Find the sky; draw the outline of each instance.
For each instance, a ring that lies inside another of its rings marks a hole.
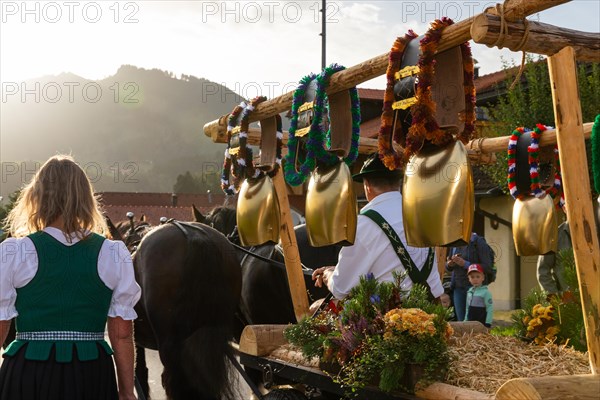
[[[120,65],[127,64],[148,69],[156,68],[172,72],[178,77],[183,73],[223,84],[246,98],[260,94],[272,98],[292,90],[297,81],[309,72],[319,72],[321,68],[321,0],[279,1],[47,1],[8,1],[0,0],[0,79],[3,87],[14,87],[13,83],[68,72],[93,80],[105,78],[115,74]],[[410,29],[422,35],[432,19],[447,16],[458,22],[482,11],[496,2],[485,1],[327,1],[326,31],[327,64],[334,62],[348,67],[388,52],[395,38]],[[600,32],[600,0],[575,0],[531,16],[531,20],[588,32]],[[521,54],[473,44],[473,53],[482,75],[501,69],[503,61],[520,62]],[[380,77],[359,86],[372,88],[385,88],[385,79]]]

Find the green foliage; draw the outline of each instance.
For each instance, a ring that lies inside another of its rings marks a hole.
[[[574,258],[572,249],[565,249],[557,253],[558,262],[562,263],[565,269],[565,280],[570,289],[559,296],[549,296],[544,290],[533,289],[524,300],[522,309],[514,312],[511,316],[513,323],[511,328],[513,335],[523,340],[540,344],[550,341],[570,346],[575,349],[583,352],[587,350],[583,312],[580,300],[580,294]]]
[[[315,318],[311,318],[310,316],[306,316],[299,321],[297,325],[292,325],[284,331],[284,336],[288,342],[292,343],[301,348],[303,355],[309,359],[323,356],[324,344],[327,339],[329,334],[334,331],[336,322],[334,316],[329,313],[321,313]]]
[[[401,390],[408,393],[414,391],[414,383],[406,379],[415,364],[421,371],[421,379],[425,381],[440,379],[440,371],[445,371],[449,362],[446,342],[452,330],[447,322],[449,311],[439,304],[434,304],[428,300],[429,292],[425,286],[414,285],[409,294],[400,290],[404,276],[395,275],[395,282],[379,282],[371,275],[361,278],[358,286],[354,288],[346,299],[340,302],[336,310],[328,309],[313,319],[305,318],[296,325],[287,328],[284,334],[290,343],[299,347],[307,358],[319,356],[322,364],[336,365],[339,372],[333,376],[334,380],[353,392],[367,385],[376,385],[383,391]]]
[[[523,126],[533,129],[537,123],[554,126],[555,122],[552,99],[551,87],[547,63],[540,55],[539,57],[528,57],[525,69],[521,83],[498,98],[498,103],[488,110],[492,120],[492,124],[484,129],[483,136],[488,137],[508,136],[516,127]],[[578,82],[582,111],[583,121],[592,122],[599,111],[598,106],[600,102],[600,68],[598,64],[582,64],[578,65]],[[486,172],[504,191],[508,193],[506,178],[507,174],[507,155],[505,151],[496,153],[497,163],[483,167]],[[515,79],[513,69],[515,65],[504,65],[504,69],[507,74],[507,79],[498,87],[509,87]]]
[[[356,316],[363,316],[370,320],[401,304],[401,293],[398,285],[392,282],[378,282],[371,273],[370,275],[360,277],[359,284],[351,290],[342,310],[340,314],[343,324],[346,324]],[[400,276],[396,275],[396,279],[402,279]]]
[[[570,289],[568,297],[563,295],[562,302],[557,302],[558,314],[558,322],[560,325],[560,337],[575,349],[584,352],[587,350],[584,319],[582,306],[580,302],[580,293],[573,251],[572,249],[566,249],[558,252],[557,257],[557,262],[564,264],[565,272],[564,276],[566,283]]]
[[[0,229],[5,230],[5,225],[4,221],[8,214],[12,209],[20,193],[20,190],[18,190],[9,195],[8,201],[6,205],[0,203]],[[0,241],[4,240],[7,234],[8,233],[4,232],[0,236]]]

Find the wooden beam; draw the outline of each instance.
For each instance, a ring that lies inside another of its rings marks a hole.
[[[494,400],[494,395],[492,395],[443,383],[440,382],[436,382],[424,388],[418,389],[415,393],[418,399],[439,400],[454,400],[458,399],[463,400]]]
[[[264,356],[268,355],[277,348],[287,343],[287,342],[283,335],[283,331],[290,325],[247,325],[244,329],[240,338],[239,351],[248,354],[256,356]]]
[[[577,73],[574,48],[568,47],[548,58],[548,64],[551,84],[560,160],[570,233],[572,239],[580,290],[591,370],[593,374],[597,374],[600,360],[600,251],[592,203],[585,145],[584,140],[582,114],[577,81]]]
[[[600,393],[600,377],[597,375],[573,375],[569,376],[548,376],[529,378],[520,378],[512,379],[504,383],[498,390],[494,400],[520,400],[524,399],[535,400],[564,400],[568,399],[587,400],[597,400]]]
[[[327,93],[332,94],[343,90],[347,90],[359,84],[384,74],[388,65],[389,52],[373,58],[334,74],[331,78]],[[505,17],[509,20],[518,20],[535,13],[572,0],[507,0],[503,3]],[[444,30],[439,43],[438,53],[457,46],[471,39],[470,29],[474,16],[449,26]],[[274,116],[291,108],[293,91],[264,102],[258,105],[250,117],[251,122]],[[226,118],[222,117],[204,125],[204,134],[214,139],[226,136]]]
[[[478,139],[474,139],[472,146],[478,150],[485,154],[496,152],[507,151],[508,144],[510,136]],[[549,129],[544,132],[540,140],[540,147],[543,147],[553,145],[557,143],[557,133],[556,129]],[[593,123],[586,123],[582,125],[584,139],[590,138]],[[471,146],[470,142],[468,146]]]
[[[508,48],[513,51],[525,51],[531,53],[542,54],[550,56],[556,53],[565,47],[570,46],[576,50],[576,58],[581,61],[592,62],[600,62],[600,34],[583,32],[534,21],[507,22],[508,32],[498,45]],[[487,45],[492,48],[498,41],[501,30],[501,20],[499,16],[484,14],[480,14],[474,20],[470,32],[474,42]],[[521,47],[521,43],[527,31],[527,38]]]
[[[498,152],[506,151],[510,136],[502,136],[504,137],[486,138],[482,138],[474,139],[466,145],[470,160],[477,164],[489,164],[496,161],[492,158],[481,160],[480,154],[489,155]],[[370,154],[376,152],[378,148],[377,139],[361,137],[359,143],[359,154]],[[543,147],[556,144],[556,129],[550,129],[544,132],[540,141],[540,146]],[[258,128],[250,128],[248,134],[248,143],[251,145],[259,145],[261,140],[261,130]],[[584,135],[586,139],[590,137],[593,123],[583,123]],[[288,137],[288,133],[284,131],[282,140],[284,147],[287,143]],[[225,143],[226,138],[223,138],[222,142],[219,138],[219,143]]]
[[[523,20],[528,16],[556,6],[570,2],[572,0],[505,0],[502,5],[504,14],[506,20],[511,22]],[[484,13],[499,15],[496,6],[485,9]]]

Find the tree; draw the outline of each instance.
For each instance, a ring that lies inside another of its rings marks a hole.
[[[178,175],[176,182],[173,187],[173,193],[193,193],[200,194],[205,193],[209,190],[214,191],[220,190],[220,179],[217,173],[208,173],[198,176],[186,171],[186,173]]]
[[[20,190],[18,190],[9,195],[8,203],[5,205],[0,203],[0,243],[6,236],[4,231],[5,227],[4,221],[10,211],[13,207],[20,193]]]
[[[186,173],[182,175],[178,175],[176,182],[173,187],[173,193],[200,193],[201,189],[199,183],[192,175],[190,171],[186,171]]]
[[[536,123],[540,123],[550,126],[554,126],[554,115],[550,82],[547,63],[541,56],[536,58],[528,58],[521,83],[498,98],[498,104],[487,110],[492,120],[491,124],[485,128],[483,136],[492,137],[507,136],[517,127],[522,126],[533,129]],[[593,121],[599,111],[598,106],[600,102],[600,64],[580,63],[578,67],[578,83],[581,102],[583,121],[588,122]],[[507,193],[507,152],[498,152],[496,164],[483,167],[489,176]],[[514,70],[514,65],[505,65],[504,69],[507,73],[507,80],[503,83],[507,88],[513,81],[515,76],[508,73],[509,68]],[[591,159],[588,146],[588,164]]]

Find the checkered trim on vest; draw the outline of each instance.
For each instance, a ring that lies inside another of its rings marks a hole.
[[[104,340],[104,332],[85,332],[63,331],[42,331],[38,332],[19,332],[15,335],[17,340],[28,341],[99,341]]]

